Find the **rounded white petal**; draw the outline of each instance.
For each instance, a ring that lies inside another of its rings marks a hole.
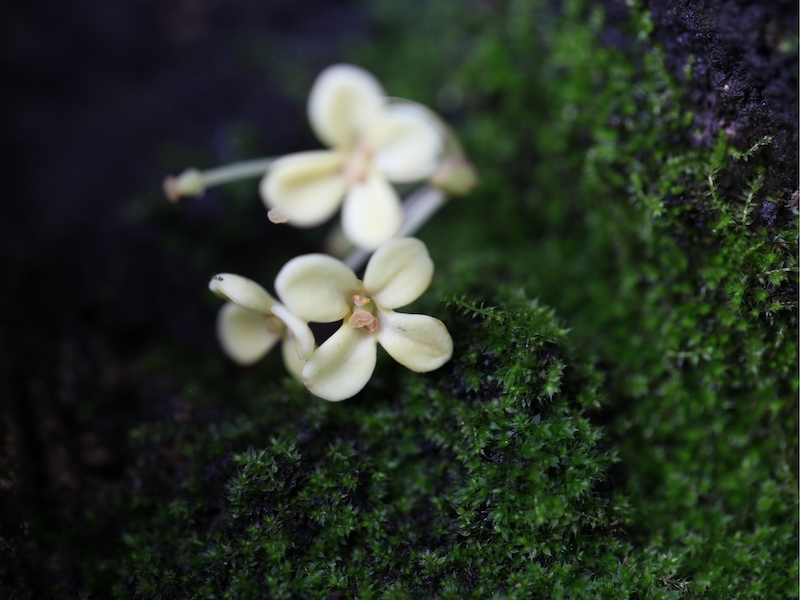
[[[306,363],[306,361],[299,358],[294,345],[291,340],[285,339],[281,345],[281,351],[284,363],[287,370],[296,380],[302,382],[302,371]]]
[[[329,219],[339,207],[346,190],[345,182],[341,174],[344,165],[345,157],[340,153],[329,151],[313,151],[293,154],[276,160],[260,183],[260,193],[263,201],[283,221],[299,227],[310,227],[318,225]]]
[[[444,137],[440,129],[433,119],[428,116],[427,109],[412,103],[389,106],[369,124],[366,134],[367,144],[374,149],[374,162],[378,169],[391,181],[401,183],[421,180],[429,176],[437,166],[443,145]]]
[[[364,69],[355,66],[341,64],[329,67],[320,74],[313,85],[309,97],[308,114],[312,129],[320,140],[330,147],[349,149],[355,143],[357,136],[363,133],[367,124],[380,112],[385,103],[385,92],[376,78]]]
[[[308,359],[313,352],[315,347],[315,338],[308,324],[293,314],[285,307],[281,305],[275,305],[272,309],[272,313],[282,321],[286,327],[287,331],[287,335],[284,344],[294,348],[298,359],[304,362]]]
[[[229,301],[219,311],[217,323],[217,335],[223,350],[232,360],[241,365],[248,365],[254,363],[266,354],[280,338],[280,334],[273,331],[269,328],[263,314],[242,307]]]
[[[341,319],[349,312],[352,295],[360,289],[361,283],[351,269],[335,258],[321,254],[310,254],[291,259],[276,276],[275,287],[277,294],[285,306],[298,317],[308,322],[331,322]]]
[[[352,187],[345,198],[342,210],[342,228],[348,239],[357,247],[367,250],[373,250],[397,234],[402,224],[403,214],[401,202],[395,190],[377,170],[372,169],[365,182]]]
[[[272,307],[278,302],[261,286],[252,280],[238,275],[227,273],[221,273],[213,277],[209,283],[209,289],[217,295],[240,306],[265,315],[270,315]]]
[[[453,349],[452,339],[445,325],[439,320],[426,315],[397,313],[393,311],[378,311],[379,326],[375,333],[379,342],[397,362],[415,372],[427,372],[437,369],[451,358]]]
[[[351,397],[363,389],[371,377],[375,367],[377,354],[376,349],[377,340],[374,335],[362,329],[354,329],[344,323],[338,331],[321,345],[306,363],[303,369],[303,380],[310,393],[330,401],[340,401]]]
[[[364,276],[364,285],[366,292],[378,306],[387,309],[395,309],[409,304],[421,296],[429,286],[433,276],[434,266],[424,243],[415,238],[399,238],[387,242],[380,246],[370,259],[367,265]]]

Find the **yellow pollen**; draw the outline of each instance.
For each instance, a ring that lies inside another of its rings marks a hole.
[[[362,307],[371,302],[371,300],[369,297],[363,296],[357,294],[352,297],[352,301],[357,307]]]

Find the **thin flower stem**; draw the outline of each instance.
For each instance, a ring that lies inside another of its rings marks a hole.
[[[355,248],[350,251],[342,260],[349,267],[355,272],[357,272],[364,266],[373,252]]]
[[[187,169],[177,177],[169,176],[164,179],[163,186],[165,195],[171,202],[176,202],[183,196],[201,196],[207,188],[242,179],[263,176],[267,171],[274,158],[265,158],[246,161],[212,168],[202,172],[194,168]]]
[[[404,237],[411,236],[425,224],[447,201],[447,196],[443,191],[437,188],[426,186],[416,191],[405,199],[403,205],[404,217],[400,232],[397,237]]]
[[[353,249],[342,261],[355,272],[357,272],[365,265],[371,254],[371,252],[359,249]]]
[[[206,187],[210,187],[237,180],[253,177],[259,177],[264,175],[275,158],[265,158],[239,162],[227,165],[212,168],[202,172],[202,176]]]

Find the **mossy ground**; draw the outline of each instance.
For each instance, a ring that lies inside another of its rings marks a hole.
[[[746,135],[724,126],[708,129],[709,116],[692,110],[692,61],[676,74],[653,41],[654,23],[641,5],[616,14],[589,3],[520,0],[497,3],[434,2],[427,5],[373,2],[381,41],[353,48],[351,60],[374,70],[392,94],[419,100],[441,110],[454,125],[481,175],[481,185],[469,198],[453,200],[421,233],[438,267],[433,287],[413,308],[445,320],[456,342],[453,361],[426,376],[405,372],[383,356],[371,384],[358,397],[340,404],[326,404],[281,373],[276,355],[254,369],[235,370],[216,354],[166,344],[150,353],[151,373],[183,388],[130,437],[130,476],[107,512],[89,512],[81,523],[87,549],[72,556],[81,587],[90,596],[165,598],[666,597],[752,598],[797,597],[797,199],[783,156],[796,154],[797,139],[750,115]],[[313,250],[314,233],[281,232],[282,251],[259,257],[246,222],[256,201],[253,187],[233,186],[216,235],[199,246],[173,206],[147,213],[172,227],[169,252],[189,257],[200,271],[255,269],[266,283],[293,252]],[[122,534],[109,543],[109,518]]]

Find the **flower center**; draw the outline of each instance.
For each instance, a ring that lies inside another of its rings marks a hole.
[[[349,326],[353,328],[362,328],[371,333],[377,329],[378,325],[378,319],[371,311],[373,306],[366,306],[371,304],[371,298],[357,294],[352,297],[352,301],[355,308],[347,321]]]
[[[363,140],[359,140],[353,148],[344,166],[342,174],[345,181],[348,186],[356,185],[365,181],[368,173],[372,158],[372,150]]]
[[[272,333],[278,335],[282,334],[284,330],[285,326],[281,320],[275,316],[269,315],[271,316],[265,316],[265,322],[268,330]]]

